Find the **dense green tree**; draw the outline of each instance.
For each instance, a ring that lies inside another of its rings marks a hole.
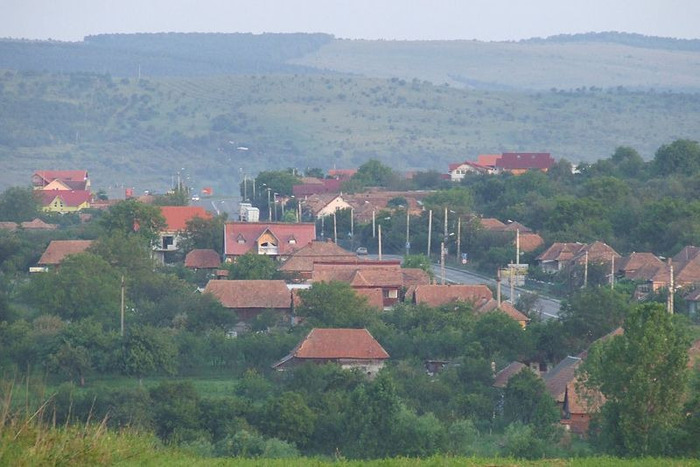
[[[342,282],[316,282],[308,289],[298,291],[301,303],[296,312],[298,316],[305,318],[310,325],[315,326],[338,327],[365,327],[376,321],[376,311],[368,306],[365,298],[356,294],[349,284]]]
[[[285,392],[267,406],[264,424],[267,433],[274,437],[294,443],[297,447],[304,447],[307,443],[314,430],[316,415],[309,407],[301,394],[296,392]]]
[[[500,355],[508,361],[515,360],[529,354],[531,350],[529,341],[525,332],[522,328],[519,323],[504,313],[499,311],[487,313],[479,317],[476,322],[474,328],[474,337],[481,345],[484,351],[484,357],[488,358],[492,358],[496,355]]]
[[[662,145],[657,151],[653,163],[656,173],[663,176],[674,174],[694,175],[700,170],[700,144],[696,141],[681,139],[672,142],[673,143]]]
[[[213,249],[223,255],[224,231],[224,224],[227,218],[227,214],[225,213],[209,219],[204,219],[196,217],[187,222],[187,228],[183,236],[182,247],[186,252],[193,249]]]
[[[432,267],[432,263],[428,257],[424,255],[420,254],[410,255],[404,256],[401,267],[404,268],[411,268],[422,269],[428,274],[431,279],[434,277],[434,272]]]
[[[225,265],[229,272],[229,279],[236,280],[265,280],[278,279],[283,276],[278,272],[276,263],[270,256],[251,253],[247,253],[237,258],[235,262],[229,263]]]
[[[39,213],[39,202],[35,191],[30,187],[26,188],[20,187],[11,187],[0,193],[0,221],[22,222],[31,220],[37,217]]]
[[[148,205],[140,202],[134,199],[127,199],[116,204],[110,207],[109,211],[101,217],[100,223],[105,230],[110,233],[119,232],[128,235],[136,234],[145,238],[151,244],[157,240],[159,232],[163,230],[165,226],[165,221],[160,210],[157,206]]]
[[[144,376],[159,373],[174,374],[176,370],[177,349],[171,334],[168,330],[160,329],[149,326],[132,325],[128,326],[128,330],[124,339],[118,364],[122,373],[135,376],[141,381]]]
[[[622,324],[630,308],[629,301],[629,296],[608,287],[588,287],[572,294],[567,300],[563,301],[559,315],[563,330],[569,341],[570,348],[579,351],[607,333],[611,332]]]
[[[543,379],[527,368],[510,378],[504,390],[503,420],[507,425],[516,422],[533,426],[539,435],[546,435],[551,434],[553,425],[560,419],[560,412],[554,400],[547,391]]]
[[[687,374],[687,366],[689,341],[680,322],[667,312],[661,304],[640,304],[628,313],[624,326],[624,333],[594,345],[582,367],[583,379],[587,387],[598,389],[607,398],[602,411],[601,433],[598,439],[603,448],[613,453],[634,456],[663,455],[669,448],[669,434],[679,425]]]
[[[153,409],[156,432],[161,439],[168,440],[184,440],[191,439],[192,435],[201,429],[201,413],[199,405],[200,397],[191,381],[175,382],[168,382],[164,381],[150,391],[150,397],[153,402]]]

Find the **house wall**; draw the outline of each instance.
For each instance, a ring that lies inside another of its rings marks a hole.
[[[257,254],[278,255],[279,248],[278,239],[267,230],[258,240],[258,249]],[[266,247],[268,248],[261,246],[266,243],[271,246]]]
[[[319,218],[332,215],[338,210],[351,208],[350,204],[349,204],[340,197],[337,197],[319,211],[316,218]]]
[[[56,197],[49,205],[43,207],[42,210],[46,212],[53,212],[66,213],[77,212],[81,210],[89,208],[91,206],[87,201],[77,206],[68,206],[63,203],[60,198]]]

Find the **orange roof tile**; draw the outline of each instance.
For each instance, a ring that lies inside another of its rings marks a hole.
[[[476,309],[482,306],[493,298],[491,290],[485,285],[475,285],[458,284],[454,285],[420,285],[415,288],[415,302],[419,304],[424,304],[431,307],[435,307],[453,302],[465,302],[472,303]]]
[[[584,244],[578,243],[563,243],[555,242],[535,259],[542,262],[549,261],[557,261],[559,262],[571,260],[584,246]]]
[[[290,354],[294,357],[300,359],[361,359],[382,360],[390,358],[388,354],[366,329],[351,329],[343,328],[335,329],[313,328],[306,337]]]
[[[52,240],[49,244],[47,248],[37,263],[40,265],[55,265],[60,264],[67,255],[85,252],[93,243],[91,240]]]
[[[221,261],[220,255],[214,249],[194,249],[187,254],[185,258],[185,267],[197,269],[216,269],[220,267]]]
[[[478,220],[481,226],[484,230],[491,231],[502,231],[506,229],[506,224],[497,219],[493,218],[480,218]]]
[[[355,293],[367,299],[367,304],[372,307],[377,308],[381,310],[384,306],[383,292],[381,288],[358,288],[354,289]]]
[[[79,206],[84,203],[91,201],[92,195],[89,191],[83,190],[47,190],[49,191],[41,190],[36,190],[39,194],[42,206],[48,206],[57,198],[61,199],[66,206],[75,207]]]
[[[226,222],[225,227],[224,247],[226,256],[239,256],[251,251],[257,254],[257,241],[264,233],[269,231],[278,241],[277,247],[279,255],[289,255],[305,246],[316,238],[315,223],[290,223],[238,222]]]
[[[285,282],[281,280],[210,280],[206,286],[204,292],[213,294],[222,304],[225,308],[248,308],[271,309],[287,309],[291,308],[291,294]]]
[[[494,379],[492,386],[499,388],[505,388],[507,385],[511,377],[519,373],[524,369],[529,369],[528,366],[520,362],[514,361],[504,368],[497,373]]]
[[[539,234],[535,233],[520,233],[520,247],[521,251],[528,252],[534,251],[544,245],[544,240]]]
[[[213,215],[200,206],[161,206],[160,209],[165,221],[167,231],[174,232],[185,231],[187,227],[187,222],[192,220],[198,217],[205,220],[212,219]]]

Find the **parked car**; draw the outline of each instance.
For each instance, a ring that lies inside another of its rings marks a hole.
[[[368,253],[368,251],[366,247],[358,247],[356,250],[356,254],[361,255],[367,255]]]

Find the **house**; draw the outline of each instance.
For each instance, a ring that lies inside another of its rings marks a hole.
[[[567,266],[572,259],[584,246],[582,243],[565,243],[555,242],[535,259],[540,265],[543,271],[550,273],[555,273],[563,269]]]
[[[219,268],[221,264],[221,257],[214,249],[193,249],[185,256],[185,267],[192,270],[206,269],[215,270]]]
[[[480,314],[496,311],[501,311],[519,323],[521,327],[525,328],[530,319],[508,302],[503,302],[499,303],[494,299],[491,290],[484,284],[476,285],[457,284],[447,285],[438,285],[420,285],[415,288],[413,299],[414,303],[419,304],[424,304],[430,307],[436,307],[459,302],[471,304],[475,313]]]
[[[358,260],[354,261],[325,263],[321,262],[315,262],[311,282],[331,282],[335,281],[346,282],[356,291],[362,290],[369,295],[368,289],[381,290],[383,301],[383,308],[392,307],[399,299],[403,284],[403,276],[400,266],[400,261],[365,261]]]
[[[313,241],[304,246],[292,253],[289,257],[278,269],[280,271],[303,280],[307,280],[311,279],[315,261],[328,263],[354,261],[358,259],[357,255],[346,250],[329,240],[330,241]]]
[[[283,280],[219,280],[209,280],[203,292],[213,294],[224,307],[234,312],[237,316],[240,323],[247,323],[265,311],[272,310],[291,321],[292,307],[292,293]]]
[[[159,239],[157,244],[154,248],[154,257],[164,265],[167,254],[177,251],[183,234],[187,228],[187,223],[197,218],[208,220],[213,216],[201,206],[161,206],[160,210],[165,222],[165,228],[159,234]]]
[[[544,245],[544,240],[539,234],[531,232],[519,233],[519,238],[520,250],[523,252],[530,252],[534,251],[538,249]]]
[[[238,257],[248,253],[272,256],[276,259],[284,260],[288,258],[296,251],[316,239],[315,223],[303,223],[227,222],[224,226],[224,256],[226,262],[232,262]]]
[[[58,187],[63,190],[70,190],[87,191],[91,187],[87,170],[48,170],[46,171],[36,171],[32,176],[32,185],[34,189],[42,190],[52,186],[52,190]],[[56,181],[60,183],[51,185]]]
[[[531,170],[538,170],[546,173],[555,162],[549,153],[503,153],[499,159],[495,162],[495,167],[498,172],[509,172],[515,175],[521,174]]]
[[[25,230],[56,230],[59,226],[56,224],[49,224],[38,218],[36,218],[31,221],[20,222],[20,227]]]
[[[344,209],[351,209],[352,207],[349,203],[344,200],[343,195],[331,193],[327,193],[323,194],[316,194],[308,197],[302,201],[302,206],[312,214],[316,219],[320,219],[326,216],[333,215],[336,211]]]
[[[373,337],[366,329],[350,329],[344,328],[336,329],[314,328],[289,354],[273,365],[273,368],[280,371],[292,368],[297,365],[309,362],[318,364],[333,363],[339,364],[343,369],[358,369],[372,379],[382,368],[389,355],[386,351]]]
[[[328,170],[328,176],[339,180],[344,181],[348,180],[354,176],[357,172],[357,169],[334,169],[336,168]]]
[[[610,246],[600,241],[596,241],[590,244],[585,244],[571,259],[570,264],[583,265],[587,260],[589,264],[599,264],[608,265],[615,262],[619,262],[622,257]]]
[[[423,199],[432,193],[431,191],[384,191],[373,189],[362,193],[350,194],[344,195],[344,200],[352,206],[354,219],[360,223],[369,223],[377,213],[383,210],[392,211],[396,210],[398,206],[391,204],[397,200],[401,200],[408,205],[401,208],[408,209],[409,215],[418,216],[423,212]]]
[[[475,162],[466,161],[459,163],[452,163],[448,165],[448,172],[450,181],[455,182],[461,182],[467,174],[488,174],[493,173],[493,169],[486,166],[483,166]]]
[[[45,270],[49,267],[57,267],[68,255],[86,252],[85,251],[93,244],[93,240],[52,240],[40,258],[37,265]]]
[[[501,370],[495,375],[494,380],[492,386],[500,389],[504,389],[508,384],[510,378],[519,373],[524,369],[529,370],[529,366],[525,365],[526,364],[520,362],[514,361]]]
[[[501,154],[482,154],[477,156],[477,163],[481,166],[487,167],[493,171],[496,167],[497,162],[501,158]]]
[[[488,231],[504,231],[506,227],[506,224],[497,219],[493,218],[479,218],[478,221],[479,225],[483,230]]]
[[[302,184],[294,185],[292,187],[292,193],[295,197],[300,199],[306,197],[319,194],[334,193],[339,193],[341,189],[342,180],[334,178],[325,179],[321,179],[310,177],[306,177],[301,180]]]
[[[49,212],[68,213],[77,212],[84,209],[90,208],[92,200],[92,194],[86,190],[36,190],[39,194],[39,200],[43,211]]]

